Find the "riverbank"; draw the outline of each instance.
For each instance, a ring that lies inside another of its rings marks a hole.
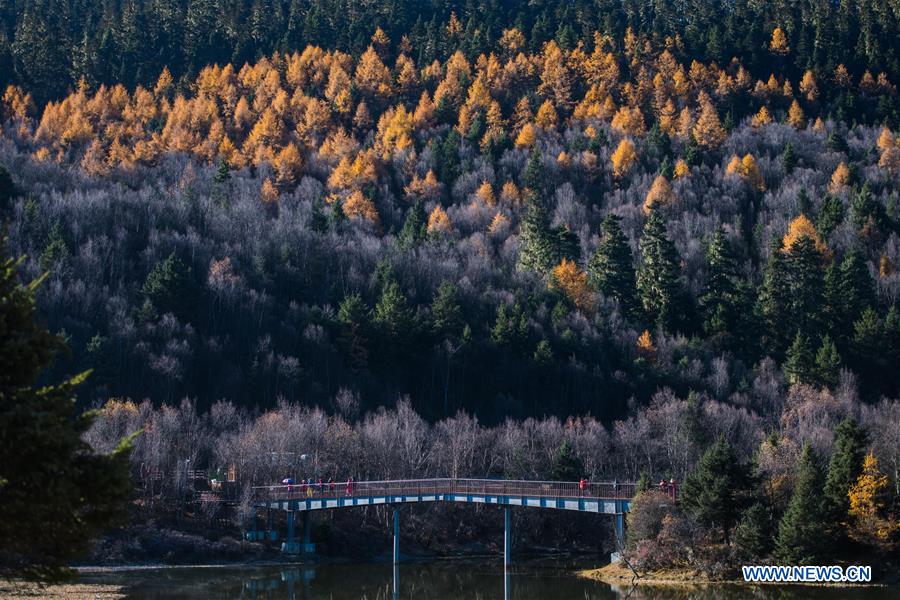
[[[77,583],[43,586],[34,583],[16,582],[8,582],[0,580],[0,599],[24,599],[29,598],[38,599],[95,600],[118,600],[127,597],[123,586],[112,584]]]
[[[739,583],[733,579],[714,579],[698,569],[670,569],[655,571],[641,572],[640,577],[636,577],[633,571],[622,561],[615,563],[611,563],[599,568],[582,570],[578,572],[579,576],[616,585],[629,584],[664,585],[726,583]]]
[[[702,586],[716,584],[749,585],[743,579],[733,578],[713,578],[699,569],[670,569],[639,572],[641,577],[636,577],[634,572],[621,562],[612,563],[599,568],[582,570],[577,572],[579,576],[614,585],[684,586]],[[880,581],[875,581],[871,583],[843,583],[839,584],[821,583],[791,584],[794,585],[840,587],[876,587],[880,588],[899,585],[896,575]],[[785,585],[766,582],[760,582],[751,585]]]

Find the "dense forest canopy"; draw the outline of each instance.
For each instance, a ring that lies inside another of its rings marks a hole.
[[[768,33],[767,60],[786,69],[756,80],[737,58],[725,64],[681,61],[683,41],[626,34],[620,40],[597,32],[589,47],[548,42],[532,53],[522,30],[506,28],[495,51],[470,60],[459,50],[443,61],[416,61],[417,49],[378,28],[361,56],[313,46],[246,64],[205,67],[181,87],[166,67],[149,87],[94,86],[83,78],[74,92],[39,109],[27,88],[8,86],[3,98],[5,129],[0,157],[13,175],[6,209],[12,217],[11,235],[33,275],[49,269],[52,283],[42,298],[44,314],[73,343],[76,367],[94,367],[94,397],[233,399],[243,404],[269,406],[279,397],[325,403],[343,384],[361,390],[365,402],[380,406],[405,393],[431,419],[465,408],[490,421],[509,415],[591,413],[607,419],[622,414],[628,397],[646,398],[661,385],[741,396],[758,361],[770,356],[783,363],[788,382],[834,386],[843,367],[858,373],[866,398],[897,394],[900,341],[897,199],[896,87],[884,72],[854,77],[843,64],[828,72],[804,71],[792,79],[788,59],[796,52],[779,26]]]
[[[371,2],[344,0],[14,0],[0,5],[0,89],[11,82],[28,87],[39,101],[59,97],[83,78],[91,84],[151,85],[165,66],[186,86],[205,65],[254,62],[277,51],[288,53],[312,44],[357,55],[366,50],[373,27],[379,26],[398,44],[402,38],[410,48],[409,56],[421,65],[444,60],[460,49],[469,59],[497,49],[505,31],[515,26],[523,35],[523,49],[534,52],[553,39],[565,50],[591,44],[596,31],[620,41],[628,29],[659,42],[667,38],[679,39],[679,59],[693,59],[725,65],[735,56],[756,76],[767,76],[773,60],[768,51],[770,33],[779,26],[791,51],[775,60],[782,71],[795,78],[809,68],[819,73],[831,72],[841,63],[857,78],[866,71],[885,72],[892,81],[900,80],[898,41],[900,7],[892,0],[826,2],[671,0],[546,0],[510,3],[499,0],[395,0]]]

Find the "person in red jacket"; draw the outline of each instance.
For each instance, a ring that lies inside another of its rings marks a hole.
[[[352,496],[353,492],[353,478],[351,477],[347,480],[346,491],[347,496]]]
[[[580,480],[578,485],[579,489],[579,494],[580,496],[584,496],[586,491],[587,483],[586,479],[583,476]]]

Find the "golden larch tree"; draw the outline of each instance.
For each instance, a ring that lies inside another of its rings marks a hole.
[[[775,27],[772,33],[769,46],[769,49],[772,53],[783,56],[788,54],[790,50],[786,34],[781,27]]]
[[[865,457],[862,472],[848,493],[850,505],[848,513],[853,521],[850,531],[852,537],[862,543],[886,546],[892,542],[898,528],[897,519],[887,514],[887,498],[889,491],[889,479],[879,471],[878,461],[871,451]]]
[[[491,183],[485,180],[476,191],[476,197],[483,203],[488,206],[494,206],[496,203],[496,198]]]
[[[637,154],[633,142],[628,138],[623,138],[611,156],[611,161],[613,168],[613,174],[616,179],[623,177],[631,168],[637,160]]]
[[[762,126],[767,125],[773,122],[771,114],[766,106],[762,106],[758,112],[754,116],[751,121],[751,125],[755,128],[758,128]]]
[[[632,107],[622,106],[616,113],[612,119],[611,125],[625,134],[638,136],[642,135],[647,131],[643,114],[639,107]]]
[[[526,123],[519,132],[515,142],[516,147],[523,148],[532,147],[536,141],[536,135],[534,126],[530,123]]]
[[[535,125],[547,131],[554,130],[558,127],[558,116],[553,104],[550,100],[545,100],[540,106],[535,119]]]
[[[343,212],[348,219],[359,218],[370,222],[377,226],[380,226],[380,219],[374,203],[364,194],[360,190],[355,190],[347,196],[342,205]]]
[[[384,64],[373,47],[369,46],[359,59],[354,77],[354,83],[361,92],[370,96],[388,97],[391,93],[392,78],[389,70]]]
[[[652,337],[649,331],[645,329],[642,334],[638,338],[636,344],[637,351],[639,356],[647,360],[651,361],[655,360],[657,349],[653,342]]]
[[[808,102],[814,102],[817,100],[819,92],[816,80],[814,74],[808,69],[804,74],[800,82],[799,87],[800,92],[803,94]]]
[[[562,291],[578,310],[587,313],[592,313],[595,308],[595,299],[593,291],[588,284],[588,274],[580,269],[575,262],[564,258],[559,264],[552,269],[550,285],[551,289],[556,288]]]
[[[433,235],[443,235],[450,234],[452,230],[452,223],[446,211],[438,204],[430,213],[428,217],[427,230],[428,234]]]
[[[284,184],[290,184],[294,183],[301,173],[302,165],[302,158],[295,144],[289,143],[279,151],[272,161],[272,165],[275,171],[278,182]]]
[[[643,211],[645,215],[649,215],[656,208],[670,204],[676,200],[676,195],[670,183],[666,177],[662,175],[658,175],[654,180],[645,198],[643,205]]]
[[[823,254],[827,254],[828,248],[815,227],[808,217],[804,214],[799,214],[790,224],[787,232],[783,238],[782,242],[784,252],[790,252],[793,247],[801,238],[806,237],[813,241],[817,250]]]
[[[715,107],[711,100],[705,93],[702,93],[700,100],[700,114],[692,130],[696,142],[701,146],[708,149],[715,149],[726,139],[726,133],[722,125]]]
[[[829,185],[829,192],[834,193],[840,193],[848,188],[850,181],[850,172],[849,168],[845,162],[841,161],[833,173]]]
[[[800,106],[796,99],[792,101],[792,102],[789,108],[787,116],[787,121],[789,124],[797,129],[803,129],[806,125],[806,120],[804,112]]]
[[[502,212],[498,211],[495,214],[487,230],[490,235],[497,235],[501,234],[507,230],[510,224],[509,220]]]
[[[521,194],[518,188],[514,182],[508,179],[502,186],[500,197],[501,201],[507,204],[517,204],[521,199]]]

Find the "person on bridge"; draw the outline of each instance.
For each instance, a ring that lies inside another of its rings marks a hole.
[[[314,494],[314,484],[312,478],[307,479],[307,494],[306,492],[307,497],[312,497]]]
[[[333,476],[329,477],[328,484],[328,488],[331,495],[334,495],[335,489],[335,484]]]
[[[352,496],[353,492],[353,480],[352,475],[350,478],[349,476],[346,486],[346,495],[348,496]]]
[[[659,491],[664,494],[667,494],[667,485],[664,479],[661,479],[659,485]]]
[[[587,482],[586,480],[583,476],[579,481],[578,485],[579,489],[579,495],[584,497],[587,486]]]
[[[321,496],[323,491],[324,485],[323,480],[320,476],[317,481],[317,494]]]
[[[676,500],[677,490],[676,482],[675,482],[674,478],[671,478],[669,484],[669,492],[672,499],[674,501]]]

